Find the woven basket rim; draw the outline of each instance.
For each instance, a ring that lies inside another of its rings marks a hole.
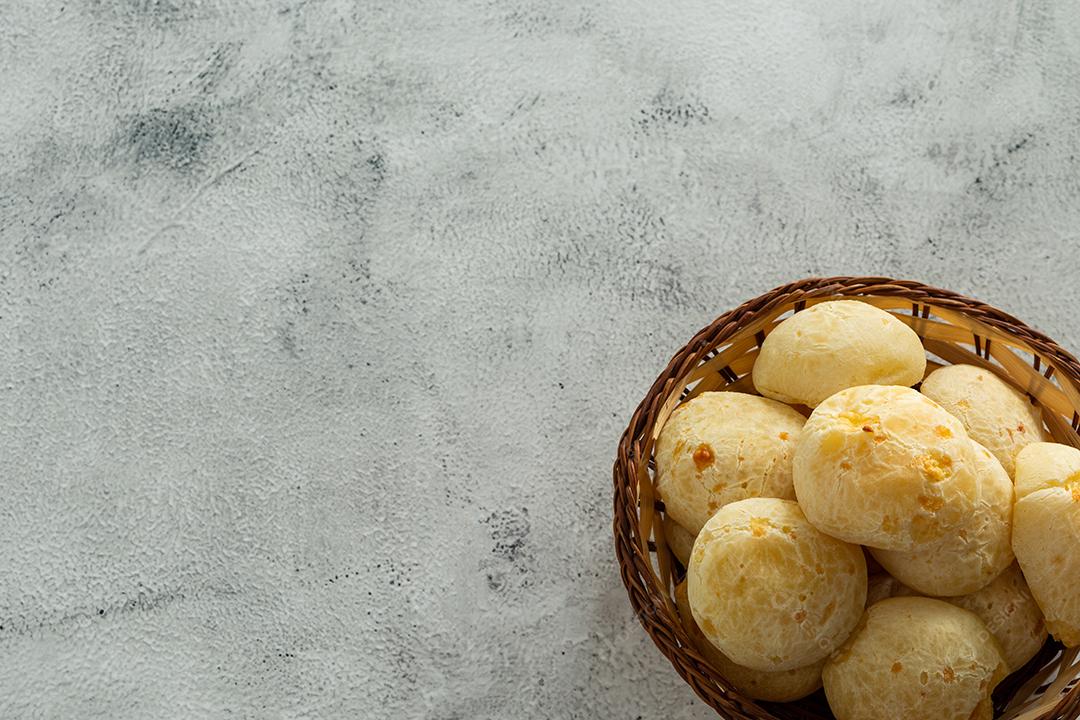
[[[621,437],[613,469],[613,528],[615,549],[623,582],[637,617],[655,644],[699,697],[723,716],[749,720],[792,720],[810,716],[790,706],[756,702],[733,690],[722,690],[715,681],[723,681],[695,649],[675,614],[672,598],[655,573],[642,536],[638,506],[637,478],[646,470],[636,459],[676,381],[699,364],[709,351],[722,345],[750,322],[776,312],[780,306],[794,305],[797,311],[806,302],[834,296],[872,296],[910,301],[913,314],[933,308],[961,314],[1014,340],[1032,350],[1035,370],[1040,370],[1040,357],[1047,365],[1046,377],[1059,372],[1058,381],[1080,387],[1080,361],[1054,340],[1010,314],[977,299],[915,281],[876,276],[811,277],[778,286],[720,315],[699,331],[675,353],[635,409]],[[1080,682],[1051,709],[1031,720],[1077,720],[1080,716]],[[1080,402],[1073,402],[1072,432],[1080,425]],[[981,354],[980,336],[974,335],[974,344]],[[989,359],[989,336],[984,342]]]

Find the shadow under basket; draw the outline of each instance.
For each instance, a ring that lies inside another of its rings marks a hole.
[[[678,615],[672,592],[685,571],[669,550],[663,534],[663,505],[655,496],[653,450],[656,437],[675,407],[703,392],[717,390],[754,392],[750,374],[763,338],[783,319],[817,302],[855,297],[892,313],[918,333],[928,354],[927,373],[945,364],[974,364],[990,370],[1026,394],[1041,408],[1046,427],[1054,441],[1080,448],[1080,363],[1054,341],[1015,318],[980,301],[919,283],[878,277],[809,278],[774,289],[720,316],[679,350],[636,409],[620,441],[613,472],[615,548],[624,582],[638,619],[663,654],[703,701],[730,720],[829,720],[833,718],[821,690],[798,702],[782,704],[754,701],[735,690],[694,647]],[[1075,720],[1080,717],[1080,649],[1066,649],[1051,639],[1027,665],[1004,680],[994,693],[995,718],[1010,720]]]

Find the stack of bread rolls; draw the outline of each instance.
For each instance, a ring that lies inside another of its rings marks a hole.
[[[677,407],[660,431],[655,447],[656,487],[666,509],[661,531],[686,575],[675,591],[680,618],[697,649],[733,687],[752,698],[780,702],[797,700],[822,688],[837,720],[872,720],[897,716],[912,720],[982,720],[992,718],[991,692],[1005,676],[1027,664],[1050,635],[1071,648],[1080,641],[1080,450],[1048,442],[1038,406],[989,369],[966,365],[944,366],[927,373],[927,355],[917,334],[894,315],[856,299],[817,303],[778,324],[763,341],[751,376],[757,393],[704,392]],[[813,409],[808,419],[795,406]]]

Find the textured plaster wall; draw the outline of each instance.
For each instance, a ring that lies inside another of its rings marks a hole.
[[[811,274],[877,273],[916,278],[978,296],[1015,313],[1080,351],[1076,277],[1080,210],[1080,8],[1067,0],[990,1],[732,0],[237,2],[0,2],[0,718],[710,718],[631,616],[610,547],[609,467],[620,430],[645,389],[677,347],[718,313],[781,282]]]

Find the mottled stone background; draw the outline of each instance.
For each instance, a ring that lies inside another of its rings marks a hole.
[[[629,611],[610,543],[610,461],[627,416],[675,349],[717,314],[779,283],[811,274],[889,274],[946,286],[998,304],[1080,351],[1075,275],[1080,216],[1080,6],[1070,1],[723,0],[250,2],[142,0],[35,2],[0,2],[0,718],[710,718],[654,648]]]

